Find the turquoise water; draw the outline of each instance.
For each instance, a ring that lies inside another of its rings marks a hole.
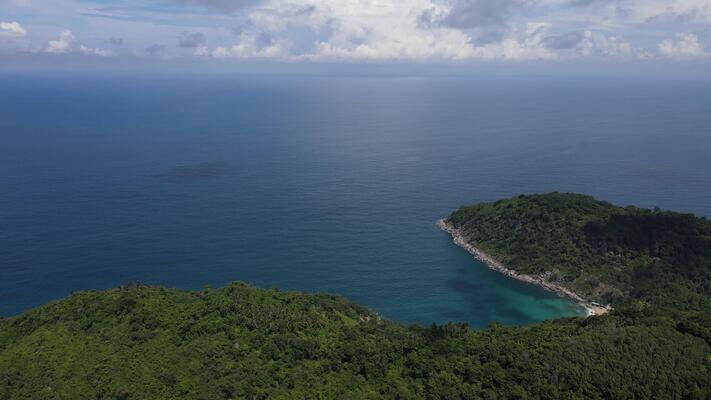
[[[583,192],[621,204],[666,208],[711,216],[711,86],[703,82],[662,82],[604,79],[585,81],[537,78],[457,79],[391,78],[200,78],[193,76],[86,77],[66,76],[8,76],[0,78],[0,310],[5,317],[77,290],[106,288],[133,281],[195,289],[241,279],[260,287],[338,293],[398,321],[423,323],[461,321],[480,327],[494,321],[516,325],[578,313],[580,309],[548,292],[501,276],[473,259],[434,225],[436,221],[461,205],[534,192],[561,191]]]

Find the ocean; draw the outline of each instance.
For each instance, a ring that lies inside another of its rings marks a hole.
[[[408,323],[466,322],[477,328],[494,322],[517,325],[582,313],[578,306],[542,289],[503,277],[472,258],[434,224],[461,205],[505,198],[519,194],[555,191],[584,193],[622,205],[657,207],[711,217],[711,82],[631,78],[477,77],[460,78],[388,77],[261,77],[257,76],[28,74],[0,76],[0,316],[10,316],[77,291],[108,288],[135,281],[191,289],[222,286],[237,279],[259,287],[338,294],[374,309],[387,318]]]

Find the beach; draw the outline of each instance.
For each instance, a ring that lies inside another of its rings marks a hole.
[[[584,298],[569,289],[546,280],[542,277],[538,276],[533,276],[519,273],[507,267],[493,257],[482,250],[471,244],[465,239],[460,230],[447,223],[445,219],[441,219],[436,223],[441,229],[449,233],[457,245],[465,249],[477,259],[487,265],[488,267],[509,277],[524,282],[536,285],[553,292],[563,297],[571,299],[586,309],[588,316],[593,316],[602,315],[610,311],[608,309]]]

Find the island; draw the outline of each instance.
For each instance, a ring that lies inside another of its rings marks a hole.
[[[427,326],[408,326],[381,318],[376,312],[337,296],[260,289],[238,282],[222,288],[191,291],[135,284],[103,291],[80,292],[10,318],[0,319],[0,399],[523,399],[707,399],[711,397],[711,315],[709,307],[711,284],[711,228],[707,220],[690,215],[629,207],[621,208],[582,195],[553,194],[524,196],[461,208],[441,222],[461,242],[516,276],[530,276],[534,283],[568,291],[585,302],[609,305],[610,312],[600,316],[564,318],[525,326],[504,326],[494,323],[479,331],[457,323]]]

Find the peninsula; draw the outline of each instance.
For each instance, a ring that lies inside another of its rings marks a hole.
[[[669,310],[690,309],[701,311],[711,310],[710,282],[711,278],[711,221],[688,214],[619,206],[584,195],[564,193],[550,193],[538,195],[523,195],[509,199],[463,207],[439,222],[441,227],[453,235],[455,242],[494,269],[514,278],[541,286],[578,302],[597,314],[603,313],[612,307],[652,308]]]

